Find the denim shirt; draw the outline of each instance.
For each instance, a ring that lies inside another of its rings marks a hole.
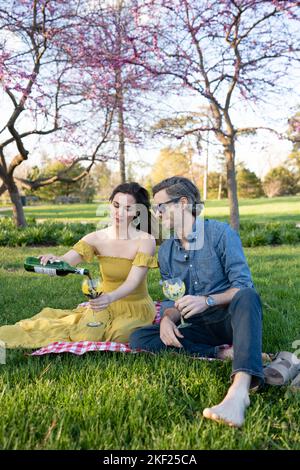
[[[158,258],[161,276],[163,280],[175,277],[179,277],[185,282],[186,290],[185,295],[196,295],[200,296],[221,293],[231,288],[254,288],[250,271],[243,250],[240,238],[237,232],[231,228],[228,224],[209,219],[201,220],[198,218],[194,221],[192,233],[187,237],[190,243],[189,251],[185,249],[176,235],[163,242],[159,249]],[[174,305],[174,301],[168,300],[164,300],[161,305],[160,315],[162,316],[165,309]],[[200,249],[191,249],[192,245],[199,236],[203,236],[203,242]]]

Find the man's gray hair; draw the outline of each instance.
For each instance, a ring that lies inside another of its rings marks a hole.
[[[201,200],[200,191],[192,181],[187,178],[180,176],[172,176],[174,177],[167,178],[163,180],[152,188],[153,196],[157,193],[162,190],[166,190],[167,194],[173,199],[179,197],[186,197],[188,200],[192,208],[192,214],[195,216],[199,215],[201,211],[203,203]]]

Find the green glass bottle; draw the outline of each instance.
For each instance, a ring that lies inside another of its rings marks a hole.
[[[48,261],[46,265],[42,265],[39,258],[33,257],[27,257],[24,263],[24,267],[26,271],[42,274],[47,274],[51,276],[65,276],[69,274],[76,274],[85,275],[90,277],[89,270],[84,268],[77,268],[73,267],[66,262],[60,260],[56,260],[52,262]]]

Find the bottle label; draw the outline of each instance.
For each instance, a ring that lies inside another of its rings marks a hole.
[[[51,276],[56,276],[56,269],[50,268],[48,268],[36,266],[34,268],[34,272],[41,274],[47,274]]]
[[[77,274],[84,275],[84,268],[76,268],[75,274],[76,273]]]

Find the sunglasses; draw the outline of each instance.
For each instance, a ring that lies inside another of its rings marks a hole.
[[[165,202],[158,204],[152,205],[153,212],[156,213],[158,211],[162,214],[163,212],[164,214],[167,208],[165,207],[166,205],[172,203],[177,202],[181,199],[181,195],[180,197],[175,198]]]

